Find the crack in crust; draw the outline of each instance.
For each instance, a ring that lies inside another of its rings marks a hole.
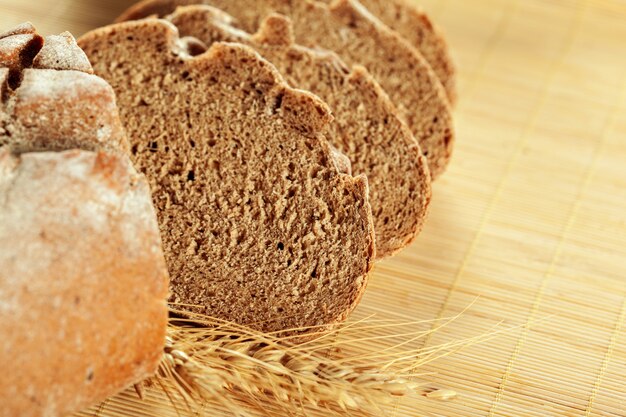
[[[15,152],[47,150],[62,150],[76,148],[91,150],[103,149],[115,152],[127,153],[129,149],[128,143],[118,115],[114,93],[108,84],[93,74],[93,70],[85,54],[78,46],[73,36],[68,32],[43,38],[30,23],[25,23],[0,35],[0,148],[7,145]]]

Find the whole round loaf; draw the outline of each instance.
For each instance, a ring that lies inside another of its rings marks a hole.
[[[4,370],[0,384],[0,417],[63,416],[100,401],[154,373],[162,356],[167,320],[167,274],[150,193],[144,177],[136,173],[125,153],[128,143],[118,116],[114,93],[108,84],[94,75],[90,64],[69,33],[43,39],[29,23],[0,35],[0,336],[0,369]],[[77,150],[62,152],[33,152],[71,149],[106,150],[110,153]]]

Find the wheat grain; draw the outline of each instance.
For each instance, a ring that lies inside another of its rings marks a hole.
[[[424,376],[413,372],[421,366],[466,346],[488,340],[507,330],[499,329],[472,339],[421,349],[410,348],[410,343],[429,334],[414,327],[422,322],[401,323],[370,318],[344,325],[330,331],[320,331],[318,336],[299,344],[292,344],[293,338],[281,338],[279,334],[260,333],[236,324],[196,315],[187,319],[177,319],[170,323],[162,360],[156,375],[135,388],[136,396],[147,399],[137,405],[127,393],[118,396],[120,409],[138,406],[151,402],[149,415],[161,415],[153,410],[155,406],[165,415],[171,415],[172,411],[182,415],[203,415],[203,408],[220,409],[234,416],[291,416],[312,414],[315,410],[323,415],[384,415],[384,407],[398,397],[411,396],[446,401],[455,398],[456,392],[447,389],[433,390],[415,379]],[[373,341],[381,348],[369,353],[364,352],[364,345],[373,346]],[[455,318],[444,321],[435,328],[439,329]],[[398,334],[404,335],[405,340],[398,344]],[[112,416],[121,417],[127,414],[113,412]],[[381,330],[385,330],[388,335],[381,335]]]

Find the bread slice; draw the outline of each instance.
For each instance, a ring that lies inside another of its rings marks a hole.
[[[395,108],[379,85],[363,67],[348,69],[336,55],[328,51],[310,49],[293,43],[292,29],[289,19],[280,15],[272,15],[263,22],[259,32],[253,36],[236,29],[230,24],[232,18],[219,10],[208,6],[187,6],[179,8],[167,19],[177,26],[181,36],[194,36],[208,45],[221,41],[239,42],[251,46],[278,69],[291,86],[310,91],[322,98],[331,108],[335,119],[331,125],[329,136],[332,144],[350,158],[353,173],[367,174],[376,235],[376,252],[379,259],[391,255],[412,241],[423,225],[431,195],[429,174],[426,160],[422,155],[418,144],[404,123],[397,117]]]
[[[448,98],[453,105],[457,98],[456,85],[456,72],[454,63],[444,36],[440,29],[434,25],[428,15],[406,0],[360,0],[363,5],[383,22],[408,40],[413,46],[417,48],[433,69],[446,90]],[[322,0],[329,3],[331,0]]]
[[[304,46],[324,48],[335,51],[348,65],[364,65],[386,91],[398,109],[400,115],[408,124],[428,159],[432,177],[436,178],[443,172],[450,158],[454,140],[453,125],[450,106],[444,89],[434,72],[418,51],[397,33],[390,29],[372,15],[357,0],[334,0],[330,5],[314,0],[145,0],[132,7],[121,16],[118,21],[137,19],[153,15],[164,16],[173,12],[177,6],[200,3],[220,8],[236,18],[238,27],[251,33],[255,32],[264,18],[274,12],[289,16],[293,22],[295,41]]]
[[[1,416],[62,416],[98,402],[155,372],[162,356],[167,320],[167,275],[148,186],[144,178],[136,174],[128,159],[120,155],[80,151],[28,153],[16,157],[6,148],[0,152],[0,235],[0,367],[6,374],[0,381]]]
[[[0,85],[0,148],[9,144],[15,152],[47,150],[62,150],[78,148],[88,150],[104,150],[123,153],[129,151],[129,145],[118,114],[114,92],[106,82],[93,74],[91,66],[84,53],[80,50],[71,34],[67,33],[43,39],[31,24],[24,24],[13,30],[0,35],[0,68],[4,68],[4,80]]]
[[[95,73],[106,79],[116,91],[123,123],[128,128],[134,163],[148,176],[156,205],[171,278],[171,302],[185,304],[181,307],[267,331],[299,329],[305,334],[308,326],[330,326],[346,317],[362,296],[374,256],[374,234],[365,176],[354,177],[340,173],[327,140],[322,136],[332,118],[327,106],[312,94],[288,88],[275,68],[246,45],[215,43],[208,51],[194,57],[190,53],[198,52],[197,41],[180,39],[173,24],[155,19],[108,26],[88,33],[78,41],[94,66]]]

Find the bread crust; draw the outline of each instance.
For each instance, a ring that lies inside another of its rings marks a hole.
[[[236,26],[251,33],[257,31],[262,20],[272,13],[280,13],[293,19],[295,41],[305,46],[326,48],[335,51],[348,65],[364,65],[383,87],[396,106],[401,117],[406,121],[428,159],[431,175],[434,180],[443,173],[451,157],[455,135],[450,105],[444,88],[428,63],[414,46],[371,14],[357,0],[337,0],[322,2],[311,0],[292,1],[285,0],[143,0],[130,8],[118,18],[118,22],[156,15],[162,17],[173,12],[178,6],[204,4],[220,8],[236,18]]]
[[[127,159],[121,156],[83,151],[29,153],[15,156],[5,149],[0,151],[0,335],[0,367],[7,375],[0,379],[0,416],[62,416],[98,402],[155,372],[162,355],[167,317],[167,276],[147,182],[136,173]]]
[[[27,23],[0,35],[0,68],[5,68],[4,75],[0,77],[0,148],[9,145],[14,152],[54,150],[64,150],[78,148],[88,150],[106,150],[111,152],[128,153],[129,145],[118,114],[114,92],[104,80],[95,76],[86,56],[68,32],[42,38],[33,26]]]
[[[445,88],[449,100],[453,106],[457,99],[456,74],[455,65],[445,38],[440,28],[435,25],[426,13],[406,0],[359,0],[367,8],[384,23],[404,37],[414,46],[418,49],[431,66]]]

